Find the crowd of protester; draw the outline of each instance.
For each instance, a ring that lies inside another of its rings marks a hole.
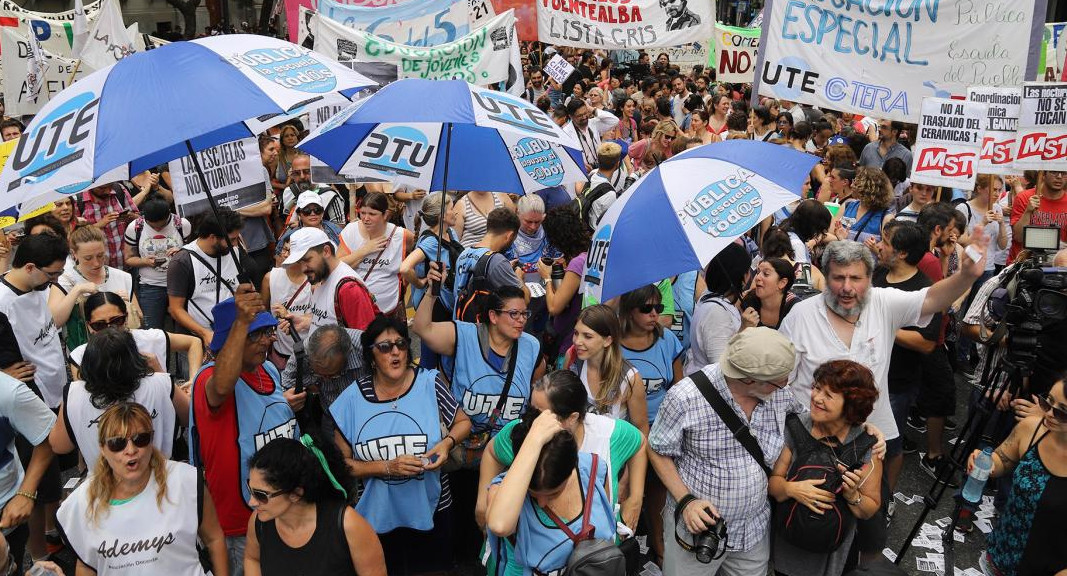
[[[622,544],[638,534],[663,574],[839,574],[880,558],[894,511],[891,495],[906,465],[956,485],[962,474],[948,471],[946,431],[956,430],[958,396],[980,405],[981,362],[1000,347],[983,341],[999,321],[989,305],[1020,251],[1024,226],[1067,222],[1067,174],[980,175],[974,190],[950,190],[909,181],[914,126],[765,98],[750,106],[750,86],[722,84],[700,66],[683,72],[662,54],[622,50],[605,53],[524,45],[525,98],[546,111],[579,142],[589,180],[572,190],[549,189],[519,198],[496,191],[414,191],[385,183],[346,185],[313,181],[310,158],[297,147],[305,128],[295,120],[259,136],[265,199],[236,211],[224,207],[186,218],[174,207],[168,171],[154,170],[76,195],[0,238],[0,430],[8,451],[0,464],[0,526],[12,571],[74,552],[77,574],[416,574],[443,574],[477,565],[490,574],[559,574],[582,536]],[[735,139],[759,140],[820,156],[799,197],[721,251],[708,265],[598,303],[582,278],[593,229],[641,175],[688,148]],[[1067,464],[1067,401],[1060,375],[1067,366],[1067,341],[1059,324],[1041,333],[1037,362],[1025,393],[1001,398],[993,427],[998,516],[981,563],[987,574],[1055,574],[1067,567],[1064,523]],[[545,76],[540,67],[557,51],[577,69],[562,85]],[[824,480],[798,472],[830,456]],[[5,139],[22,125],[8,118],[0,126]],[[73,491],[63,489],[63,477],[86,476]],[[842,528],[832,536],[823,520],[834,516]]]

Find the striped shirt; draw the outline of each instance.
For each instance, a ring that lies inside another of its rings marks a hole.
[[[487,232],[487,214],[481,213],[468,196],[464,196],[462,200],[464,207],[464,224],[462,236],[459,242],[466,248],[471,248],[481,241]],[[491,193],[493,204],[493,209],[502,207],[503,203],[495,193]]]

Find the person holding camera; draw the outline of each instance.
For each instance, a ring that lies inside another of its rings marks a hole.
[[[800,412],[803,408],[786,388],[797,355],[791,342],[777,331],[759,326],[733,335],[719,362],[704,367],[669,388],[649,434],[649,460],[670,494],[663,512],[665,549],[663,575],[703,574],[749,575],[767,572],[770,554],[770,506],[767,499],[769,469],[782,451],[784,422],[788,412]]]

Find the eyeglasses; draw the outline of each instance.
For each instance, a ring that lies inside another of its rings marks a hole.
[[[324,210],[321,206],[314,205],[306,207],[298,211],[300,214],[305,216],[312,215],[320,215],[324,213]]]
[[[46,275],[49,280],[54,280],[62,276],[65,269],[61,268],[55,271],[50,271],[43,268],[39,268],[40,271]]]
[[[312,170],[308,169],[300,169],[298,170],[291,170],[288,172],[292,175],[310,175]]]
[[[125,450],[129,441],[132,441],[135,447],[142,448],[148,446],[152,441],[155,433],[150,431],[135,434],[129,438],[125,437],[113,437],[105,440],[105,445],[110,452],[119,453]]]
[[[123,314],[109,319],[90,322],[88,325],[95,333],[111,327],[120,327],[125,325],[127,321],[127,314]]]
[[[1038,397],[1038,403],[1040,408],[1046,412],[1051,412],[1053,419],[1060,423],[1064,423],[1067,424],[1067,407],[1061,404],[1056,403],[1049,393]]]
[[[274,497],[287,493],[287,490],[280,490],[273,492],[269,492],[257,489],[253,489],[250,485],[248,480],[246,480],[246,486],[252,499],[261,504],[266,504]]]
[[[665,308],[663,304],[645,304],[638,307],[637,308],[638,311],[643,314],[648,314],[654,311],[658,314],[662,314]]]
[[[503,309],[494,311],[498,314],[505,314],[509,316],[513,321],[521,321],[525,322],[529,319],[532,313],[528,310],[517,310],[517,309],[501,310]]]
[[[409,341],[404,338],[399,338],[394,341],[388,341],[374,342],[371,346],[380,353],[387,354],[391,352],[395,348],[401,351],[405,351],[409,349]]]
[[[275,326],[269,326],[267,327],[263,327],[248,333],[248,341],[255,343],[260,341],[264,338],[270,338],[275,336],[277,330]]]

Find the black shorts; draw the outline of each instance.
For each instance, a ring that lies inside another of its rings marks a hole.
[[[37,487],[37,503],[56,503],[62,499],[62,480],[58,455],[52,458]],[[24,469],[28,468],[32,455],[34,447],[27,439],[20,435],[16,435],[15,443],[17,452]]]
[[[934,351],[923,357],[922,368],[922,382],[916,404],[921,414],[927,417],[945,417],[952,416],[955,412],[955,380],[945,347],[937,346]]]
[[[412,574],[438,572],[450,572],[453,567],[452,510],[454,506],[435,512],[433,519],[433,528],[428,531],[421,531],[405,528],[399,528],[384,534],[379,534],[379,539],[382,545],[388,574]]]

